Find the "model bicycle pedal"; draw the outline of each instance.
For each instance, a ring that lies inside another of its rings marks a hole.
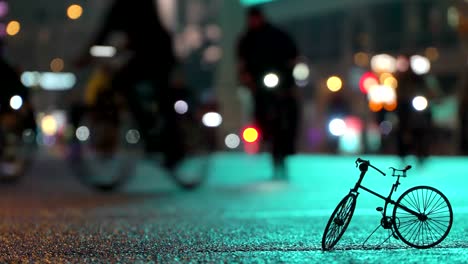
[[[420,249],[430,248],[442,242],[447,236],[451,228],[453,220],[453,213],[450,203],[444,194],[435,188],[428,186],[419,186],[413,187],[404,192],[396,201],[392,200],[392,196],[400,184],[400,178],[408,177],[406,173],[412,166],[407,166],[403,169],[396,169],[392,167],[392,176],[396,177],[396,181],[393,185],[387,198],[361,185],[361,183],[369,167],[371,167],[385,176],[386,174],[371,164],[369,161],[358,158],[355,163],[359,166],[360,176],[356,184],[345,197],[341,200],[332,214],[325,228],[322,240],[322,249],[326,251],[333,249],[345,232],[352,218],[356,205],[356,201],[359,194],[358,190],[361,189],[384,200],[385,202],[383,207],[377,207],[377,211],[382,212],[382,218],[380,224],[363,243],[364,245],[373,233],[380,227],[389,230],[390,235],[383,243],[392,237],[399,239],[409,246]],[[387,207],[389,203],[393,205],[393,212],[391,216],[387,215]]]

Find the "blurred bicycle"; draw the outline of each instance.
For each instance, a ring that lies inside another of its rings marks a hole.
[[[129,56],[123,52],[109,58],[95,58],[96,67],[89,80],[85,92],[85,103],[76,105],[72,109],[70,114],[76,133],[70,152],[71,165],[82,183],[102,191],[111,191],[117,189],[125,183],[131,175],[139,160],[146,158],[157,161],[165,167],[177,185],[185,189],[192,189],[197,187],[202,183],[208,168],[210,154],[215,148],[213,129],[203,126],[201,118],[209,109],[205,109],[193,98],[184,85],[176,84],[172,88],[168,98],[158,94],[150,80],[141,79],[135,86],[132,95],[139,99],[137,108],[119,89],[114,89],[112,80],[124,58]],[[172,104],[171,114],[161,112],[168,107],[161,104]],[[146,122],[137,122],[135,118],[143,118]]]

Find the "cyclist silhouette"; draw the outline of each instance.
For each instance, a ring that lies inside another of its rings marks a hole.
[[[95,38],[86,49],[86,56],[80,59],[81,64],[89,60],[88,50],[94,45],[106,44],[112,33],[123,33],[126,38],[126,49],[131,55],[126,64],[115,74],[111,82],[112,90],[117,91],[124,95],[130,110],[140,129],[142,138],[145,143],[145,151],[149,153],[159,150],[165,153],[165,166],[171,169],[182,159],[183,151],[178,139],[180,135],[177,126],[171,98],[172,98],[169,82],[171,74],[176,64],[176,60],[172,47],[172,40],[170,34],[163,26],[159,17],[157,7],[152,0],[142,0],[135,2],[124,0],[115,0]],[[163,140],[159,139],[157,145],[151,134],[156,118],[162,118],[164,122]],[[142,101],[152,101],[153,108],[158,110],[152,112],[144,107]],[[146,82],[146,90],[142,92],[138,87],[142,81]]]
[[[287,155],[294,154],[296,150],[295,141],[297,137],[299,120],[299,105],[292,72],[295,63],[298,56],[298,49],[290,36],[275,26],[268,22],[260,9],[254,7],[249,9],[247,15],[247,28],[239,40],[237,49],[238,71],[240,82],[249,88],[254,98],[254,118],[262,133],[264,141],[271,143],[275,169],[275,177],[285,178],[284,160]],[[264,83],[264,78],[269,72],[277,75],[279,79],[278,86],[268,88]]]
[[[402,159],[411,153],[415,153],[421,163],[429,156],[430,145],[429,142],[432,130],[432,116],[429,107],[423,110],[416,110],[413,105],[413,99],[417,96],[425,96],[429,101],[430,92],[423,77],[415,73],[410,67],[406,72],[402,72],[397,76],[400,89],[398,89],[397,94],[398,107],[396,112],[399,120],[397,136],[398,148],[398,154]]]

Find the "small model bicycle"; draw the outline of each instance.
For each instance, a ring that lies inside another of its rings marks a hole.
[[[358,189],[360,188],[384,200],[385,202],[384,207],[377,207],[376,210],[382,213],[382,218],[380,224],[370,235],[364,242],[365,243],[380,226],[388,230],[391,234],[383,243],[391,237],[402,240],[406,244],[412,247],[420,249],[430,248],[442,242],[447,236],[451,228],[453,220],[453,214],[451,206],[448,200],[444,194],[435,188],[427,186],[418,186],[411,188],[406,191],[395,201],[391,199],[393,192],[395,192],[400,184],[400,177],[407,177],[406,172],[412,167],[408,165],[403,169],[397,169],[390,167],[393,171],[392,176],[397,177],[396,181],[393,185],[389,195],[385,197],[361,185],[369,166],[386,176],[382,171],[370,164],[369,161],[358,158],[355,162],[361,172],[358,181],[352,190],[341,200],[332,214],[325,228],[322,240],[322,249],[326,251],[332,250],[343,235],[347,228],[353,215],[356,205],[356,201],[359,194]],[[386,215],[388,203],[394,205],[392,217]]]

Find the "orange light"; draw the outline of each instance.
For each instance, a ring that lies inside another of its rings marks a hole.
[[[19,22],[17,21],[11,21],[7,24],[6,29],[6,33],[11,36],[17,35],[19,32],[21,28],[21,26]]]
[[[369,109],[373,112],[378,112],[382,110],[383,106],[383,104],[381,103],[376,102],[372,101],[369,101]]]
[[[393,111],[397,108],[397,103],[398,102],[394,101],[390,103],[386,103],[384,106],[384,109],[390,112]]]
[[[242,134],[244,141],[251,143],[257,141],[259,137],[259,133],[258,132],[255,128],[251,127],[245,128]]]
[[[80,5],[74,4],[72,5],[70,5],[67,10],[67,15],[70,19],[74,20],[80,18],[83,13],[83,9]]]

